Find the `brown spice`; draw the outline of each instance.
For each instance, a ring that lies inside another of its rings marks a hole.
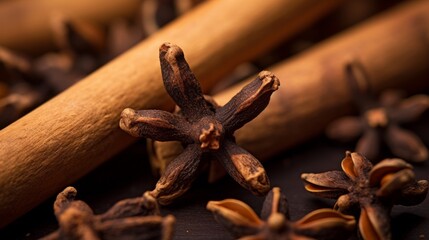
[[[195,6],[206,0],[146,0],[142,1],[141,8],[141,20],[142,26],[145,36],[151,35],[157,31],[163,26],[188,11]]]
[[[151,194],[162,204],[167,204],[188,190],[203,165],[213,158],[219,160],[229,174],[241,185],[255,194],[260,195],[266,194],[269,190],[269,180],[261,163],[249,153],[235,144],[234,132],[256,116],[268,105],[271,94],[279,88],[279,81],[272,73],[265,71],[261,72],[257,78],[245,87],[223,107],[217,108],[210,101],[206,101],[202,93],[200,85],[185,60],[183,52],[178,46],[165,42],[160,48],[160,59],[163,79],[166,90],[180,108],[182,115],[175,115],[171,113],[159,110],[143,110],[137,111],[130,109],[125,109],[121,114],[120,126],[123,130],[136,137],[145,137],[160,141],[179,141],[186,146],[183,152],[170,163]]]
[[[24,58],[0,46],[0,90],[6,90],[5,94],[0,93],[0,128],[6,126],[47,100],[66,89],[107,62],[124,52],[162,26],[201,2],[193,0],[179,1],[143,1],[136,18],[132,25],[123,19],[114,20],[108,27],[107,34],[100,27],[91,22],[69,17],[60,13],[53,14],[51,18],[51,29],[55,44],[59,51],[46,53],[33,60]],[[1,83],[4,78],[13,85],[6,89],[1,85],[8,85]],[[14,76],[10,76],[10,72],[3,76],[5,66],[8,70],[12,69]],[[158,15],[166,14],[161,21],[157,20]],[[148,25],[154,24],[154,29],[149,32]],[[155,8],[147,8],[143,6],[154,4]],[[178,10],[170,13],[171,8]]]
[[[168,165],[173,160],[182,153],[184,149],[182,144],[178,141],[166,141],[168,142],[155,141],[151,139],[147,139],[147,147],[149,158],[151,165],[153,174],[158,177],[162,175],[165,171]],[[208,165],[201,171],[208,172],[208,182],[212,183],[219,179],[227,174],[227,173],[219,161],[210,161]],[[220,108],[211,96],[204,95],[205,100],[209,102],[210,104],[216,108]],[[173,114],[182,115],[180,108],[176,106]]]
[[[171,239],[173,234],[173,226],[176,219],[170,215],[161,218],[156,200],[146,192],[142,197],[127,199],[121,201],[117,203],[105,213],[100,215],[95,215],[91,209],[85,202],[75,199],[77,192],[73,187],[68,187],[58,195],[54,205],[54,211],[60,226],[58,230],[43,238],[44,240],[59,239],[83,239],[87,240],[106,239]]]
[[[307,173],[302,174],[301,177],[305,182],[305,186],[306,190],[321,197],[338,199],[334,208],[344,213],[350,213],[356,210],[360,209],[359,227],[360,233],[364,239],[391,239],[390,226],[390,220],[389,216],[391,208],[396,204],[409,206],[421,203],[426,197],[428,190],[428,181],[424,180],[416,181],[414,173],[411,165],[400,159],[386,159],[373,166],[370,161],[360,154],[356,153],[347,152],[341,164],[343,171],[331,171],[317,174]]]
[[[51,92],[50,88],[42,84],[41,78],[32,75],[31,63],[30,60],[7,49],[0,47],[0,129],[6,126],[39,104],[42,103]]]
[[[353,216],[344,215],[331,209],[319,209],[308,214],[301,219],[295,222],[290,222],[289,217],[288,208],[286,199],[278,187],[274,187],[267,196],[264,202],[260,219],[256,214],[246,203],[233,199],[228,199],[221,201],[210,201],[207,205],[207,209],[213,213],[217,221],[226,227],[235,238],[252,239],[346,239],[355,228],[356,223]]]
[[[7,87],[7,92],[0,97],[0,127],[6,126],[42,103],[76,82],[97,68],[100,64],[99,50],[101,50],[103,39],[99,29],[86,22],[81,22],[71,21],[63,17],[58,17],[53,20],[54,26],[54,32],[60,51],[48,53],[38,58],[32,60],[7,49],[0,47],[0,73],[1,79]]]
[[[378,159],[383,142],[389,147],[393,155],[400,157],[408,161],[419,162],[427,160],[429,155],[427,149],[417,135],[400,127],[400,124],[411,122],[417,120],[423,112],[429,108],[429,96],[423,95],[416,95],[404,100],[399,92],[395,91],[386,91],[382,93],[379,101],[377,101],[372,93],[369,84],[368,77],[363,67],[357,62],[351,62],[345,66],[346,77],[351,90],[352,96],[360,111],[361,116],[355,117],[344,117],[337,120],[330,124],[327,129],[327,134],[330,138],[345,141],[352,140],[361,136],[358,142],[355,150],[372,160]]]
[[[48,53],[34,60],[33,64],[33,72],[44,80],[48,84],[54,88],[57,93],[61,92],[87,75],[99,67],[103,62],[101,52],[105,50],[106,38],[103,31],[97,26],[89,22],[72,20],[63,15],[57,15],[52,20],[52,26],[54,38],[59,51]]]

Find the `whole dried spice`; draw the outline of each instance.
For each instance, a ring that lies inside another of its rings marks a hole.
[[[156,200],[146,192],[142,197],[127,199],[120,201],[103,214],[95,215],[91,209],[85,202],[75,199],[77,192],[73,187],[68,187],[58,195],[54,204],[54,212],[59,223],[60,229],[41,239],[47,240],[56,239],[76,239],[87,240],[110,239],[172,239],[175,218],[170,215],[161,218]]]
[[[266,194],[269,190],[269,181],[264,169],[260,162],[248,152],[236,145],[233,132],[254,118],[268,105],[271,94],[279,88],[279,81],[272,73],[265,71],[261,72],[256,79],[245,87],[224,106],[217,108],[204,98],[199,83],[192,72],[184,57],[183,51],[177,46],[166,42],[160,48],[160,59],[163,79],[166,90],[180,108],[182,115],[175,115],[171,113],[159,110],[143,110],[137,111],[130,109],[125,109],[121,114],[120,127],[133,136],[149,138],[160,141],[180,141],[185,147],[183,152],[171,162],[151,193],[162,204],[167,204],[188,190],[200,169],[212,159],[217,159],[234,179],[243,187],[258,195]]]
[[[285,197],[281,192],[279,188],[275,186],[267,196],[264,202],[260,219],[256,214],[248,205],[238,200],[232,199],[228,199],[221,201],[210,201],[207,205],[207,209],[213,213],[217,221],[226,227],[235,238],[246,239],[304,239],[345,239],[355,228],[356,223],[354,217],[342,214],[331,209],[319,209],[308,214],[301,219],[295,222],[290,221],[287,202]]]
[[[101,52],[104,50],[108,51],[105,47],[107,40],[102,30],[97,26],[89,22],[83,21],[72,20],[62,15],[56,15],[52,20],[52,28],[55,42],[60,51],[47,53],[40,57],[34,60],[32,66],[34,74],[38,75],[42,78],[59,93],[78,81],[99,67],[106,60],[102,58]]]
[[[37,58],[33,59],[28,58],[7,49],[0,47],[0,79],[6,87],[7,92],[0,96],[0,127],[4,127],[36,107],[67,88],[93,71],[106,61],[101,53],[104,48],[104,35],[98,27],[83,21],[72,21],[64,16],[58,15],[52,19],[53,32],[59,51],[47,53]]]
[[[408,161],[419,162],[427,160],[428,156],[428,150],[424,145],[417,135],[400,127],[400,124],[408,123],[417,120],[424,111],[429,108],[429,96],[423,95],[416,95],[404,100],[399,92],[391,91],[387,91],[383,92],[378,102],[371,92],[369,84],[368,77],[363,68],[358,62],[353,62],[346,65],[345,70],[347,80],[351,90],[353,100],[357,105],[360,111],[360,116],[356,117],[349,116],[338,119],[328,126],[327,131],[328,137],[344,141],[349,141],[360,137],[355,150],[372,160],[378,159],[382,145],[383,144],[387,145],[393,154]]]
[[[6,126],[44,101],[46,96],[50,96],[52,92],[51,89],[43,84],[40,78],[32,75],[31,64],[28,59],[13,52],[7,49],[0,47],[0,128],[5,127]]]
[[[147,36],[152,34],[159,30],[160,28],[191,9],[205,0],[146,0],[142,1],[141,8],[142,27],[145,35]]]
[[[44,102],[72,85],[104,64],[125,51],[173,19],[189,10],[201,2],[201,0],[192,0],[178,1],[174,0],[162,1],[152,1],[146,0],[141,3],[142,7],[135,18],[131,23],[123,19],[117,19],[110,24],[106,32],[99,26],[91,22],[78,19],[59,13],[53,14],[51,19],[52,33],[58,52],[49,52],[33,60],[23,58],[0,46],[0,128],[4,127]],[[13,69],[12,80],[9,72],[5,76],[3,64],[7,69]],[[3,83],[3,79],[7,79],[7,83]],[[7,63],[4,65],[5,55]]]
[[[334,208],[344,213],[349,213],[360,210],[359,227],[361,236],[365,239],[391,239],[390,226],[390,212],[393,206],[397,204],[407,206],[420,204],[425,198],[428,191],[428,181],[424,180],[416,181],[412,166],[401,159],[386,159],[373,166],[370,161],[360,154],[355,152],[346,152],[346,155],[341,164],[343,171],[331,171],[317,174],[309,173],[302,174],[301,177],[305,182],[305,186],[306,190],[320,197],[338,199]]]
[[[108,26],[107,49],[107,59],[111,59],[126,51],[140,41],[156,32],[165,25],[186,12],[204,0],[145,0],[141,2],[140,9],[131,22],[124,19],[115,20]]]
[[[181,142],[177,141],[166,141],[168,142],[155,141],[151,139],[147,139],[147,148],[152,171],[155,176],[161,176],[165,171],[168,165],[179,155],[183,152],[183,146]],[[208,172],[207,179],[209,183],[213,183],[228,174],[227,173],[219,161],[214,161],[212,160],[202,171]],[[210,102],[215,108],[219,107],[212,97],[204,95],[205,100]],[[173,113],[178,115],[182,115],[180,108],[176,107]]]

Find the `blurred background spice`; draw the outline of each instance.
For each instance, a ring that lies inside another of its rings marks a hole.
[[[18,0],[2,0],[0,7],[0,127],[6,126],[65,89],[158,29],[199,2],[188,1],[182,6],[177,6],[177,1],[113,1],[109,3],[97,1],[90,3],[83,1],[55,1],[56,7],[67,8],[72,17],[66,13],[46,14],[41,10],[54,2],[47,0],[30,1]],[[231,72],[213,88],[212,92],[216,93],[270,66],[307,50],[324,40],[394,6],[401,1],[391,1],[353,0],[340,2],[325,16],[294,35],[282,41],[270,50],[250,61],[243,62]],[[121,198],[140,195],[155,179],[149,178],[146,163],[147,159],[141,159],[126,151],[142,151],[143,145],[140,141],[78,183],[83,187],[83,197],[99,205],[94,210],[100,212]],[[301,188],[298,172],[304,168],[308,172],[314,172],[318,170],[330,170],[315,162],[330,162],[324,158],[337,159],[345,150],[352,150],[353,145],[340,145],[327,142],[321,135],[308,145],[270,158],[277,160],[267,163],[276,182],[281,180],[282,188],[286,191]],[[43,205],[11,225],[3,232],[12,238],[32,239],[40,237],[56,228],[55,221],[51,216],[41,213],[40,208],[52,204],[52,199]],[[190,210],[192,216],[202,214],[201,221],[212,223],[209,213],[202,213],[196,206],[203,205],[211,198],[228,198],[233,196],[226,195],[217,195],[204,191],[205,183],[197,183],[193,193],[167,211],[179,214],[183,221],[192,219],[185,210]],[[393,232],[396,226],[403,226],[405,233],[394,232],[394,236],[413,238],[417,236],[429,234],[421,231],[418,226],[427,222],[428,215],[419,215],[417,209],[412,216],[406,211],[395,213],[418,227],[405,227],[398,218],[393,217]],[[178,223],[178,238],[196,237],[205,230],[198,232],[193,222]],[[220,188],[228,193],[236,192],[234,196],[241,199],[246,198],[256,206],[260,203],[233,187],[222,188],[230,182],[224,179],[210,188]],[[312,206],[329,204],[307,200],[308,205],[295,210],[297,218],[310,211]],[[415,128],[427,146],[428,140],[424,123],[418,121],[410,128]],[[305,195],[292,192],[287,194],[294,202],[294,206],[300,205],[300,198],[311,199]],[[416,167],[416,174],[427,178],[427,163]],[[113,190],[102,186],[109,177],[117,179],[118,183],[111,183]],[[13,4],[20,5],[20,12],[4,12]],[[10,24],[13,19],[22,19],[23,27],[17,27]],[[18,15],[25,10],[24,5],[33,10],[32,14]],[[218,233],[217,237],[228,235],[218,227],[213,229]],[[90,189],[95,187],[100,188],[101,194],[94,195]],[[118,168],[123,160],[127,161],[128,167]],[[427,71],[421,81],[428,81],[429,75]],[[416,92],[427,93],[427,88],[420,88]],[[206,193],[205,197],[195,197],[202,192]],[[35,218],[47,219],[36,223]],[[296,182],[287,173],[298,178]],[[356,112],[356,109],[349,108],[348,112]],[[192,205],[185,203],[190,197]],[[290,162],[307,159],[295,164]],[[422,119],[427,119],[427,114],[423,114]],[[73,7],[75,4],[86,8]],[[335,162],[331,166],[335,167],[339,164]],[[124,179],[133,174],[130,180]],[[307,162],[305,166],[300,162]]]

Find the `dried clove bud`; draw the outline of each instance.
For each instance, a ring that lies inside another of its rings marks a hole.
[[[175,115],[168,112],[157,110],[143,110],[137,111],[130,109],[125,109],[121,115],[120,126],[123,130],[136,137],[145,137],[160,141],[180,141],[185,147],[184,151],[169,164],[151,194],[162,204],[167,204],[188,190],[203,165],[207,163],[208,159],[218,159],[229,174],[243,187],[258,195],[266,194],[269,190],[269,181],[264,169],[260,162],[248,152],[236,145],[233,135],[235,131],[254,118],[268,105],[271,94],[279,88],[279,81],[272,73],[265,71],[261,72],[257,78],[245,87],[223,107],[217,108],[204,98],[199,83],[192,72],[184,57],[183,51],[177,46],[166,42],[160,48],[160,59],[163,79],[166,90],[180,108],[182,115]]]
[[[355,220],[353,216],[345,215],[331,209],[319,209],[308,214],[301,219],[295,222],[289,221],[289,216],[287,202],[285,196],[281,193],[279,187],[274,187],[267,196],[264,202],[260,219],[253,210],[246,204],[238,200],[232,199],[228,199],[221,201],[210,201],[207,205],[207,209],[213,213],[216,220],[227,228],[235,238],[246,239],[341,239],[345,239],[355,228]]]
[[[327,129],[327,136],[333,139],[344,141],[352,140],[361,136],[357,143],[356,150],[372,160],[378,159],[382,142],[388,146],[393,154],[408,161],[419,162],[424,161],[428,159],[428,150],[417,136],[413,133],[400,127],[400,124],[411,122],[417,120],[424,111],[429,108],[429,96],[423,95],[416,95],[404,100],[403,101],[399,92],[391,91],[386,91],[382,93],[379,101],[377,101],[371,92],[369,84],[368,77],[363,68],[358,62],[353,62],[346,65],[345,69],[346,77],[351,90],[352,96],[360,111],[360,117],[343,117],[333,122]]]
[[[80,239],[84,240],[109,239],[172,239],[173,231],[173,226],[176,219],[170,215],[161,218],[156,200],[147,192],[141,197],[122,200],[116,204],[105,213],[100,215],[95,215],[91,209],[85,202],[75,199],[77,192],[73,187],[68,187],[58,195],[54,205],[54,211],[60,226],[58,230],[43,238],[44,240],[63,239]]]
[[[304,181],[306,190],[320,197],[338,199],[334,208],[344,213],[349,213],[360,209],[359,228],[361,236],[365,239],[391,239],[389,215],[394,204],[407,205],[415,205],[421,203],[426,197],[428,190],[428,181],[424,180],[416,181],[411,165],[400,159],[386,159],[373,166],[370,161],[360,154],[355,152],[346,152],[346,155],[341,164],[343,171],[331,171],[317,174],[307,173],[302,174],[301,177]]]

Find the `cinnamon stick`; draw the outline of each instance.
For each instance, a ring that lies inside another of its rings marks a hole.
[[[90,21],[96,24],[105,25],[116,18],[129,18],[135,14],[140,4],[140,0],[111,0],[107,1],[101,0],[94,0],[90,1],[82,0],[76,0],[72,1],[66,0],[17,0],[13,1],[0,2],[0,45],[7,48],[20,51],[32,53],[39,53],[54,46],[54,42],[51,25],[52,15],[60,13],[71,19],[82,19],[86,21]]]
[[[308,0],[297,1],[289,0],[267,0],[262,4],[245,0],[218,0],[205,3],[171,24],[53,99],[9,126],[0,131],[0,227],[4,226],[68,184],[79,178],[130,144],[134,139],[121,131],[118,126],[120,112],[127,107],[138,109],[151,108],[172,109],[172,103],[163,89],[158,58],[158,48],[164,41],[171,41],[182,47],[191,66],[205,89],[209,88],[219,79],[241,62],[254,58],[286,37],[291,36],[339,4],[341,0],[318,1]]]
[[[387,89],[396,88],[413,91],[429,88],[429,1],[412,1],[374,18],[324,42],[306,52],[279,64],[269,69],[281,80],[281,87],[271,98],[269,105],[258,117],[236,132],[236,137],[238,144],[249,150],[256,156],[262,159],[267,159],[280,152],[290,148],[323,132],[328,123],[338,117],[350,112],[353,106],[345,78],[344,67],[347,62],[354,59],[359,60],[365,68],[369,76],[371,87],[377,92]],[[243,83],[215,96],[215,100],[221,105],[225,103],[247,83]]]
[[[236,132],[235,136],[238,144],[249,151],[261,160],[265,160],[283,151],[299,144],[321,133],[332,120],[351,111],[353,106],[346,81],[344,70],[345,64],[352,60],[359,60],[369,74],[371,87],[377,92],[390,88],[399,88],[412,91],[423,88],[429,88],[429,83],[427,79],[429,75],[429,24],[429,1],[416,1],[403,5],[380,16],[374,18],[322,43],[300,55],[280,63],[269,69],[281,80],[281,87],[271,97],[270,104],[259,116]],[[155,175],[165,170],[166,165],[182,151],[182,145],[177,142],[160,142],[148,141],[149,156]],[[213,97],[220,106],[225,104],[253,78],[249,80],[232,87]],[[209,177],[209,181],[215,181],[225,174],[222,168],[211,166]],[[422,77],[426,77],[426,81],[421,81]]]

